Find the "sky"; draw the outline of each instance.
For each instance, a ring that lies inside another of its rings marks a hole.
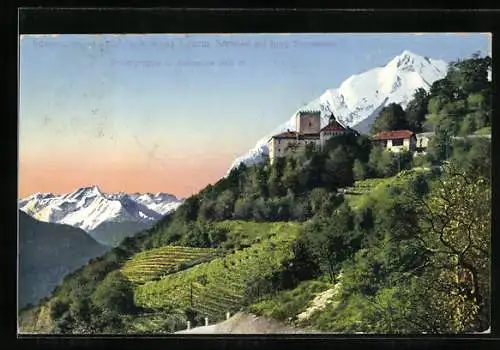
[[[327,89],[336,88],[350,76],[385,64],[405,50],[434,59],[449,61],[469,57],[475,52],[491,54],[490,35],[477,33],[409,34],[373,34],[316,34],[166,35],[22,35],[19,44],[19,196],[23,197],[36,192],[67,193],[84,186],[97,185],[103,192],[168,192],[184,199],[225,175],[233,160],[253,147],[258,140],[291,117],[297,109],[320,95]]]

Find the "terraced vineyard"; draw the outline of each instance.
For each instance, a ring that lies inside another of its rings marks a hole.
[[[345,189],[345,197],[348,202],[352,208],[356,208],[358,204],[363,197],[368,194],[377,186],[388,179],[366,179],[364,180],[359,180],[355,182],[354,186]]]
[[[135,283],[145,283],[154,280],[183,268],[209,261],[216,257],[216,249],[208,248],[198,248],[174,246],[166,246],[159,248],[153,249],[137,254],[126,263],[121,270],[124,275],[130,280]]]
[[[345,198],[353,209],[358,209],[362,207],[364,203],[370,196],[375,198],[389,186],[396,186],[404,184],[411,178],[420,173],[427,173],[431,170],[427,168],[414,168],[410,170],[404,170],[392,177],[376,179],[368,179],[356,181],[353,187],[346,188],[346,193]]]
[[[169,306],[185,308],[191,305],[202,315],[214,321],[222,319],[227,311],[236,311],[241,307],[247,283],[254,278],[266,276],[281,268],[283,260],[294,257],[290,245],[299,233],[300,223],[278,223],[274,226],[279,228],[272,236],[250,247],[193,267],[167,276],[159,281],[147,283],[138,287],[135,291],[135,304],[154,309]]]

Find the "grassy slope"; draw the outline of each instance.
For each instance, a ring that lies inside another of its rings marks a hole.
[[[249,306],[249,310],[257,314],[274,318],[282,321],[295,322],[298,314],[306,309],[319,292],[327,289],[331,286],[320,278],[317,280],[305,281],[300,284],[294,289],[280,292],[271,298],[259,302]],[[388,187],[405,183],[416,174],[420,172],[429,171],[421,168],[401,172],[393,177],[377,179],[368,179],[356,182],[353,187],[347,189],[346,199],[354,210],[360,210],[366,206],[370,201],[379,199],[383,196]]]
[[[355,182],[354,186],[347,188],[346,191],[345,198],[351,207],[351,208],[356,209],[361,205],[366,198],[369,193],[375,188],[381,184],[388,182],[391,178],[383,178],[379,179],[370,179],[360,180]]]
[[[410,170],[404,170],[392,177],[387,178],[371,179],[360,180],[355,182],[354,186],[346,189],[347,192],[345,198],[353,210],[359,210],[363,208],[369,200],[376,199],[389,187],[404,183],[417,174],[430,171],[428,168],[414,168]]]
[[[244,235],[251,241],[261,239],[261,242],[253,244],[252,246],[213,260],[176,273],[171,274],[156,282],[149,282],[138,287],[135,291],[135,304],[151,308],[174,307],[188,307],[191,303],[191,287],[193,298],[193,307],[202,315],[208,317],[212,320],[222,319],[227,311],[236,311],[242,306],[246,283],[255,277],[268,275],[280,268],[282,261],[292,256],[290,245],[297,235],[301,226],[297,223],[260,223],[236,221],[219,223],[231,229],[228,235]]]
[[[289,290],[279,291],[273,298],[266,299],[251,305],[248,310],[254,314],[272,318],[280,321],[296,323],[298,315],[309,307],[312,300],[317,294],[326,290],[332,287],[330,283],[320,280],[310,280],[301,282],[296,288]]]

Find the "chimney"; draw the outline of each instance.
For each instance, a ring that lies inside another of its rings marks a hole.
[[[190,330],[191,328],[191,322],[189,321],[187,321],[187,330]]]
[[[230,312],[227,312],[226,315],[226,319],[227,321],[230,317]]]
[[[208,317],[205,317],[205,326],[208,326],[209,325],[208,321]]]

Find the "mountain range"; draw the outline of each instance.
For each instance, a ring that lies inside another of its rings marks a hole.
[[[91,259],[103,254],[110,248],[98,243],[83,230],[66,225],[49,223],[38,221],[19,210],[19,231],[18,240],[19,248],[18,305],[20,309],[29,303],[35,304],[42,298],[48,296],[56,286],[60,284],[64,276],[85,264]]]
[[[395,57],[384,66],[371,69],[360,74],[353,75],[340,84],[338,88],[327,89],[322,95],[303,106],[288,120],[256,142],[256,146],[243,155],[234,160],[229,171],[244,162],[247,166],[261,162],[268,153],[267,142],[271,136],[288,130],[296,130],[295,115],[300,111],[320,110],[322,117],[322,127],[327,125],[330,113],[334,113],[335,117],[344,125],[351,127],[361,133],[368,133],[372,125],[382,108],[392,103],[396,103],[405,108],[418,88],[424,88],[427,92],[434,82],[445,77],[447,72],[448,66],[447,62],[418,55],[407,50]]]
[[[59,195],[48,193],[36,193],[20,200],[19,209],[40,221],[69,225],[84,230],[97,241],[108,246],[116,246],[126,237],[148,228],[165,215],[176,209],[183,201],[168,193],[158,193],[154,194],[148,193],[137,193],[129,194],[121,192],[117,193],[104,193],[96,186],[80,188],[70,193]]]

